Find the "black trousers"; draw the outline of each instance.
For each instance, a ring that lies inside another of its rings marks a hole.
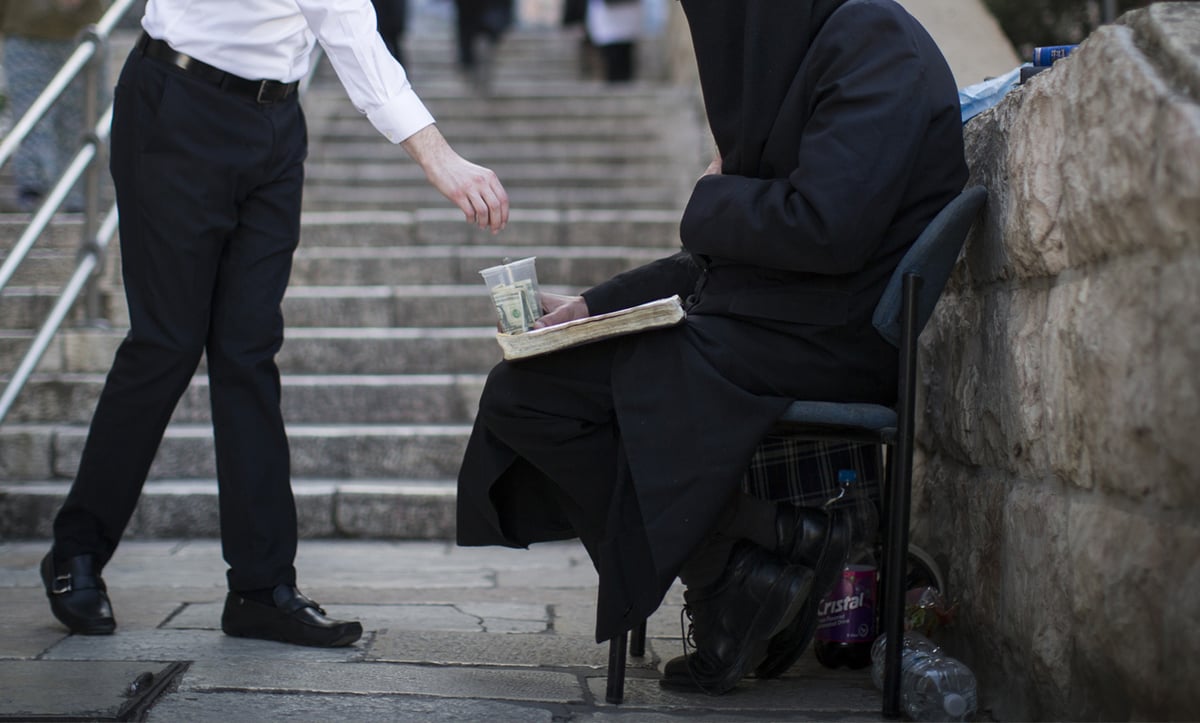
[[[406,30],[407,12],[407,0],[373,0],[373,4],[377,18],[377,28],[389,51],[401,64],[406,64],[403,55],[402,40]]]
[[[633,42],[619,42],[600,46],[600,50],[604,60],[605,80],[610,83],[627,82],[632,80],[635,73],[634,46]]]
[[[495,45],[513,22],[514,10],[512,0],[456,0],[456,32],[457,56],[460,67],[467,69],[474,68],[477,62],[475,43],[476,38],[483,38]]]
[[[270,105],[224,91],[178,68],[142,56],[135,50],[126,62],[115,92],[110,166],[117,196],[123,277],[131,321],[130,331],[118,350],[97,406],[74,484],[54,523],[55,554],[61,558],[92,552],[103,565],[111,557],[132,514],[172,412],[205,353],[209,380],[220,502],[221,536],[230,589],[247,590],[294,582],[297,521],[290,483],[289,450],[280,409],[280,380],[274,357],[282,345],[284,324],[280,308],[298,239],[307,127],[295,95]]]

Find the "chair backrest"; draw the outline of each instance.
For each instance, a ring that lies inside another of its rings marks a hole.
[[[963,191],[935,216],[902,259],[893,274],[877,306],[872,319],[874,327],[891,345],[899,347],[901,334],[902,281],[906,274],[914,273],[921,277],[922,283],[918,294],[916,331],[918,335],[928,320],[945,286],[975,218],[987,197],[987,189],[982,186],[974,186]]]

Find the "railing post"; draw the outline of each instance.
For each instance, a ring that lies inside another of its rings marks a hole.
[[[83,141],[93,144],[96,152],[84,175],[84,214],[80,252],[84,254],[96,248],[96,237],[99,226],[101,173],[106,164],[105,144],[96,136],[95,129],[100,114],[102,86],[105,65],[108,61],[108,48],[107,37],[100,34],[96,25],[89,25],[82,33],[82,40],[93,42],[94,52],[85,69],[84,128],[89,129]],[[91,324],[103,323],[100,298],[99,279],[105,266],[103,256],[100,256],[86,286],[85,297],[86,323]]]

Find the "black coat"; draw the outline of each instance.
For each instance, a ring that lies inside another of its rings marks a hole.
[[[612,366],[613,404],[631,479],[618,481],[596,563],[600,574],[597,639],[601,641],[632,627],[655,610],[692,549],[705,536],[738,483],[759,440],[792,398],[892,402],[896,391],[897,353],[872,328],[870,318],[891,272],[928,221],[961,189],[967,178],[956,86],[943,57],[923,28],[892,0],[737,0],[682,0],[694,41],[708,119],[723,162],[723,173],[699,180],[681,220],[682,253],[620,275],[583,293],[591,313],[601,313],[676,293],[687,298],[688,319],[675,329],[626,337],[618,343]],[[473,543],[512,544],[499,534],[481,536],[475,529],[464,536]],[[460,504],[487,491],[460,486]],[[474,518],[460,514],[460,541]]]

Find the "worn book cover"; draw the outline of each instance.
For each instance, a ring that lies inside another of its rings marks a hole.
[[[685,315],[679,296],[673,296],[632,307],[517,334],[497,333],[497,338],[506,360],[521,359],[604,339],[675,325],[684,319]]]

